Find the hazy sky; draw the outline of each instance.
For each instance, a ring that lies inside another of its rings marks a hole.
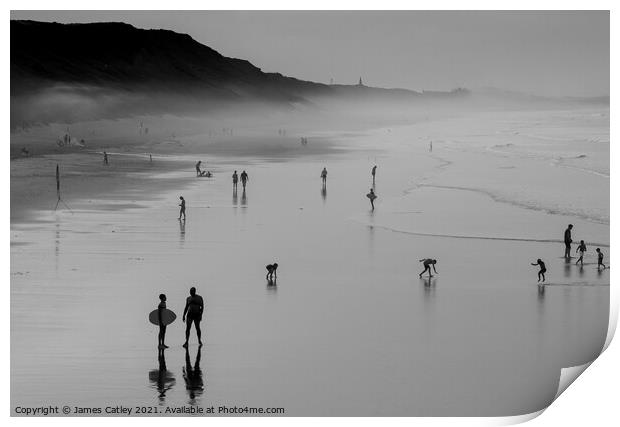
[[[122,21],[140,28],[163,28],[189,34],[196,40],[228,56],[246,59],[263,70],[319,82],[356,83],[360,75],[368,85],[433,90],[445,90],[460,86],[474,89],[488,86],[546,95],[596,96],[609,94],[609,12],[581,11],[571,12],[545,11],[519,12],[424,12],[406,11],[360,12],[348,11],[340,12],[324,11],[296,12],[251,11],[247,12],[191,11],[166,12],[130,11],[13,11],[10,18],[66,22]]]

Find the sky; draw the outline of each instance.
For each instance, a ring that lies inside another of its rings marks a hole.
[[[609,96],[610,36],[609,15],[607,11],[22,11],[11,11],[11,18],[61,22],[125,22],[144,29],[167,29],[183,33],[227,56],[246,59],[266,72],[277,72],[300,79],[328,83],[355,84],[360,77],[369,86],[406,88],[416,90],[449,90],[460,86],[475,90],[488,87],[548,96]]]

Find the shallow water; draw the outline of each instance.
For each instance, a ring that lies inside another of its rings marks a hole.
[[[609,186],[608,178],[569,168],[548,168],[548,159],[486,151],[481,139],[497,145],[496,129],[511,129],[512,121],[528,122],[531,114],[487,117],[489,133],[482,139],[479,130],[438,121],[405,128],[377,131],[339,141],[356,147],[339,155],[273,162],[263,159],[202,158],[212,163],[215,177],[141,203],[140,209],[102,209],[97,202],[70,200],[74,212],[40,213],[47,222],[11,225],[11,405],[33,406],[54,404],[92,406],[122,405],[284,407],[287,415],[465,415],[480,416],[524,414],[543,408],[554,398],[561,368],[585,363],[598,355],[606,337],[609,305],[609,271],[597,272],[591,244],[583,269],[564,262],[561,236],[568,220],[575,224],[574,237],[601,244],[608,259],[609,225],[588,219],[609,217],[609,193],[588,194],[587,185]],[[182,348],[183,326],[179,320],[168,327],[164,369],[156,347],[158,330],[146,320],[162,291],[168,295],[168,307],[180,315],[190,286],[196,286],[206,303],[199,371],[195,365],[199,349],[193,331],[188,353]],[[247,191],[233,194],[229,184],[233,168],[251,175]],[[476,144],[435,143],[431,154],[427,143],[442,132],[476,140]],[[376,211],[372,212],[365,195],[370,187],[370,167],[378,163]],[[421,258],[436,257],[438,274],[430,280],[418,278]],[[564,175],[581,183],[576,192],[555,195],[555,185]],[[536,284],[536,257],[547,261],[547,287]],[[265,264],[279,262],[277,284],[265,281]],[[187,221],[177,221],[177,199],[182,194],[188,202]],[[513,194],[513,169],[527,171],[528,179],[518,185],[523,191]],[[319,174],[324,165],[329,173],[326,190],[321,187]],[[506,191],[513,199],[493,198],[495,189]],[[484,177],[470,173],[473,160]],[[559,207],[555,214],[543,202],[548,200]],[[545,182],[528,191],[530,181]]]

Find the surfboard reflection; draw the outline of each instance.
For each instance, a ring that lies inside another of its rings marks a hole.
[[[157,389],[159,402],[163,404],[165,401],[165,394],[175,385],[176,381],[172,372],[167,370],[164,352],[164,349],[158,349],[158,356],[159,368],[149,371],[149,379],[153,387]]]
[[[201,350],[203,348],[199,345],[197,352],[194,365],[192,366],[190,358],[189,349],[185,348],[185,367],[183,367],[183,375],[186,385],[186,389],[189,396],[189,404],[196,404],[196,398],[202,394],[204,390],[204,385],[202,372],[200,368]]]

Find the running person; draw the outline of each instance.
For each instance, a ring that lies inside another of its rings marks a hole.
[[[182,347],[188,348],[189,337],[192,323],[194,323],[198,339],[199,345],[202,346],[200,325],[204,308],[203,298],[196,294],[196,288],[192,287],[190,290],[190,295],[186,300],[186,305],[183,314],[183,322],[185,322],[187,317],[185,337],[186,335],[186,340]]]
[[[243,188],[245,191],[247,181],[249,181],[249,177],[245,170],[243,170],[240,176]]]
[[[181,218],[182,215],[184,220],[186,217],[186,204],[185,200],[183,196],[180,196],[181,203],[178,205],[180,206],[179,221]]]
[[[584,255],[587,250],[587,248],[583,240],[581,240],[576,250],[576,253],[579,253],[579,257],[576,263],[576,266],[580,261],[582,266],[583,266],[583,259]]]
[[[429,259],[420,259],[419,262],[423,262],[424,269],[419,275],[419,277],[423,277],[422,276],[427,270],[429,274],[429,278],[432,277],[431,270],[431,266],[432,268],[436,274],[438,274],[435,267],[437,260],[428,258]]]
[[[538,282],[541,282],[541,278],[542,278],[542,282],[545,282],[545,278],[546,268],[545,264],[541,259],[537,259],[537,263],[531,263],[531,265],[536,266],[540,266],[540,269],[538,273]]]

